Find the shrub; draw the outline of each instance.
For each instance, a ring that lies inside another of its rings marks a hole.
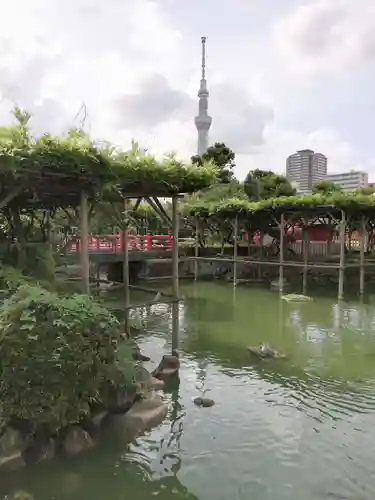
[[[131,350],[122,348],[122,363],[127,362],[120,371],[117,358],[120,335],[120,323],[110,312],[84,295],[75,295],[68,297],[61,297],[38,286],[25,284],[20,286],[12,296],[4,302],[0,310],[0,400],[2,404],[3,418],[9,421],[16,419],[30,422],[34,425],[47,424],[54,430],[79,421],[89,413],[91,405],[101,402],[101,390],[109,380],[117,386],[132,384],[134,376],[131,358]]]

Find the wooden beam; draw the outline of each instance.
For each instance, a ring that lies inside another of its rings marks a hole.
[[[342,209],[341,213],[340,232],[340,251],[339,274],[338,295],[338,299],[341,300],[344,298],[344,286],[345,264],[345,244],[346,222],[346,213]]]
[[[285,217],[283,212],[281,216],[279,227],[280,233],[280,242],[279,263],[279,289],[280,293],[282,293],[284,288],[284,244],[285,222]]]
[[[364,294],[365,288],[365,242],[367,231],[367,219],[363,214],[361,217],[360,240],[360,287],[359,285],[360,291],[360,295],[362,296]]]
[[[160,211],[169,222],[170,226],[172,226],[172,221],[171,219],[167,213],[165,209],[157,197],[153,197],[153,200],[155,204],[156,204]]]
[[[309,248],[310,236],[309,231],[307,227],[307,219],[303,219],[303,253],[304,268],[303,269],[303,294],[306,295],[307,293],[307,276],[308,268]]]
[[[149,293],[154,295],[158,295],[158,293],[160,297],[170,297],[174,296],[172,294],[161,290],[150,288],[140,286],[136,285],[129,285],[129,288],[135,290],[140,291],[145,293]]]
[[[239,223],[238,216],[235,217],[233,232],[234,232],[234,237],[233,258],[234,262],[233,267],[233,286],[236,287],[237,285],[237,267],[238,247],[238,243]]]
[[[149,197],[145,197],[145,199],[147,202],[153,209],[170,228],[172,225],[172,223],[169,217],[161,211],[160,210],[158,206],[155,203],[153,199]]]
[[[88,228],[88,198],[87,193],[82,191],[80,201],[80,263],[81,269],[82,287],[83,293],[90,294],[90,265],[89,261],[88,240],[89,235]]]
[[[129,335],[129,312],[130,300],[129,277],[129,261],[128,222],[128,199],[124,199],[123,224],[123,239],[123,274],[124,296],[124,330],[127,335]]]
[[[259,243],[260,241],[259,256],[259,264],[257,268],[257,279],[260,281],[262,278],[262,268],[261,263],[263,259],[263,241],[264,235],[263,231],[259,231],[259,237],[260,235]],[[250,234],[248,234],[248,241],[250,241],[250,237],[249,239]]]
[[[7,194],[0,202],[0,210],[4,208],[5,207],[19,195],[21,194],[25,187],[24,185],[20,185]]]
[[[142,197],[138,197],[138,198],[133,208],[134,211],[137,211],[142,201]]]
[[[199,278],[199,260],[198,262],[199,254],[199,229],[200,231],[199,224],[199,219],[197,216],[195,219],[195,255],[196,259],[194,261],[194,279],[196,282]]]
[[[174,300],[179,300],[180,293],[179,292],[179,253],[178,242],[179,230],[178,207],[178,201],[177,197],[172,197],[172,235],[173,239],[172,244],[172,291]],[[179,311],[178,302],[173,304],[172,309],[172,353],[178,356],[179,342]]]

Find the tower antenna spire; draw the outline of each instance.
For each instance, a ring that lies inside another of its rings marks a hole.
[[[195,118],[195,123],[198,133],[198,141],[197,154],[200,156],[208,149],[208,135],[212,120],[211,116],[208,115],[208,99],[209,95],[206,78],[206,37],[202,35],[201,40],[201,76],[200,85],[198,93],[199,102],[198,109],[198,114]]]
[[[206,76],[206,37],[204,36],[201,37],[202,51],[201,68],[202,72],[201,77],[202,80],[205,80]]]

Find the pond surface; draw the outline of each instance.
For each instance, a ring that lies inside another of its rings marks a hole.
[[[371,304],[345,303],[319,298],[307,303],[287,303],[276,293],[254,288],[232,288],[229,284],[202,283],[183,285],[184,303],[180,305],[181,325],[181,385],[163,396],[170,402],[169,415],[163,425],[130,445],[118,441],[103,443],[90,453],[72,460],[56,461],[0,478],[0,498],[18,490],[28,491],[38,500],[110,500],[159,498],[165,500],[180,498],[206,500],[271,500],[374,499],[375,489],[375,306]],[[169,306],[160,305],[135,312],[134,319],[148,326],[149,332],[139,340],[144,353],[152,356],[151,369],[170,348],[171,311]],[[286,361],[254,362],[246,352],[246,346],[258,344],[267,340],[273,347],[289,355]],[[205,391],[217,402],[213,408],[201,409],[194,406],[192,399]]]

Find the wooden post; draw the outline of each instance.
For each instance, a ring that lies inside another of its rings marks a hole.
[[[285,217],[283,212],[281,216],[279,227],[280,231],[280,246],[279,259],[280,257],[279,264],[279,289],[280,293],[282,293],[284,288],[284,244],[285,222]]]
[[[199,219],[200,218],[196,217],[195,222],[195,232],[196,230],[195,237],[195,250],[194,271],[194,280],[197,281],[199,277],[199,263],[198,259],[199,255],[199,229],[200,231],[199,223]]]
[[[342,300],[344,296],[344,284],[345,262],[345,244],[346,222],[346,214],[342,209],[341,214],[340,233],[340,254],[339,273],[338,296],[338,300]]]
[[[90,267],[88,245],[89,232],[88,229],[88,197],[86,192],[82,192],[80,202],[80,261],[81,271],[82,285],[83,293],[90,294]]]
[[[307,220],[303,218],[303,258],[304,262],[303,275],[303,294],[306,295],[307,293],[307,276],[308,269],[309,247],[309,231],[307,230],[306,225]]]
[[[258,281],[261,281],[262,277],[262,263],[261,265],[263,258],[263,239],[264,235],[262,231],[259,231],[259,240],[260,244],[259,253],[258,258],[259,256],[259,262],[257,272],[257,277]]]
[[[123,220],[122,244],[123,242],[123,275],[124,297],[124,327],[126,335],[130,337],[129,324],[129,313],[130,299],[129,276],[129,249],[128,226],[128,201],[125,197],[124,203]]]
[[[179,304],[177,301],[179,298],[179,257],[178,238],[179,234],[178,205],[178,198],[175,196],[172,197],[172,234],[173,238],[172,247],[172,291],[175,301],[172,306],[172,354],[178,355],[179,343]]]
[[[365,242],[367,229],[366,226],[366,219],[364,215],[362,215],[361,218],[360,241],[360,295],[363,296],[365,288]]]
[[[238,242],[238,233],[239,225],[238,216],[235,217],[234,226],[234,241],[233,258],[234,262],[233,267],[233,284],[235,288],[237,285],[237,268],[238,248],[237,244]]]

